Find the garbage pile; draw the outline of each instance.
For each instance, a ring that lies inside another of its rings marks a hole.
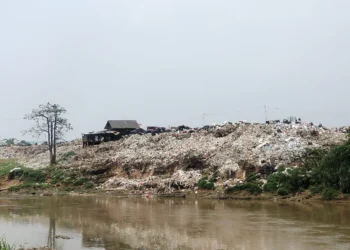
[[[107,180],[100,188],[107,190],[111,189],[132,190],[138,190],[153,189],[159,192],[163,193],[167,193],[171,192],[175,190],[190,189],[194,189],[198,183],[202,175],[199,171],[188,171],[178,170],[169,178],[162,178],[158,176],[150,176],[143,179],[130,179],[117,177],[113,177]]]
[[[279,122],[268,124],[254,124],[246,123],[227,124],[220,126],[213,126],[188,134],[185,129],[181,131],[160,133],[155,135],[149,134],[140,135],[135,134],[117,141],[104,143],[86,148],[82,148],[81,140],[59,145],[57,158],[61,167],[78,169],[85,173],[90,175],[93,180],[100,180],[102,189],[116,188],[121,189],[150,189],[167,192],[178,189],[194,189],[202,175],[216,176],[219,184],[231,179],[236,181],[246,178],[250,172],[259,172],[264,176],[282,166],[298,165],[301,158],[307,149],[320,148],[325,148],[338,143],[346,139],[346,129],[329,129],[310,123],[288,123]],[[49,166],[49,155],[44,145],[40,146],[0,148],[0,158],[9,155],[15,158],[20,159],[21,163],[29,167],[39,168]],[[74,152],[76,156],[64,161],[60,161],[60,157],[67,152]]]

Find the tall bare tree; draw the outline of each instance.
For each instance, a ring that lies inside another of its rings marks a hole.
[[[36,125],[30,129],[24,132],[29,133],[35,136],[39,136],[46,133],[47,139],[47,143],[50,154],[50,163],[51,165],[56,163],[56,149],[57,141],[63,139],[65,133],[72,129],[71,125],[66,118],[62,117],[67,113],[66,109],[57,104],[52,104],[48,103],[44,105],[39,105],[39,109],[35,109],[29,114],[25,115],[24,119],[36,121]]]

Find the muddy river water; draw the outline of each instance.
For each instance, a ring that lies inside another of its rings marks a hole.
[[[350,249],[350,204],[346,203],[338,204],[304,204],[272,202],[177,199],[94,197],[69,197],[32,197],[0,198],[0,236],[5,236],[10,243],[27,247],[50,246],[59,250],[104,249],[164,250],[169,249],[199,250],[214,249],[264,250],[339,249]],[[71,239],[61,239],[69,236]]]

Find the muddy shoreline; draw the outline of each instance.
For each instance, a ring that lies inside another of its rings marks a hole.
[[[257,195],[252,195],[248,192],[243,191],[233,194],[225,194],[224,192],[201,190],[194,191],[192,190],[184,190],[180,192],[168,193],[154,193],[142,191],[112,190],[93,190],[77,192],[73,191],[69,192],[53,190],[49,190],[41,191],[27,189],[29,190],[22,190],[18,192],[11,192],[7,190],[0,191],[0,197],[37,197],[60,196],[107,196],[119,198],[143,198],[147,199],[160,198],[195,199],[229,200],[266,201],[300,202],[307,203],[312,202],[331,203],[346,202],[350,202],[350,195],[344,195],[344,194],[333,200],[326,200],[322,199],[321,195],[311,195],[310,191],[306,191],[297,195],[281,196],[269,193],[264,193]]]
[[[320,200],[324,190],[315,190],[311,193],[310,178],[302,167],[310,153],[317,150],[318,154],[346,141],[346,135],[342,130],[319,127],[306,124],[230,124],[206,131],[190,134],[183,133],[177,134],[167,133],[154,136],[148,135],[141,136],[135,135],[113,142],[109,142],[83,149],[79,140],[60,145],[58,149],[58,164],[49,165],[47,148],[43,145],[24,147],[0,147],[0,196],[30,195],[34,196],[73,195],[104,195],[122,197],[158,197],[251,200],[273,200],[306,201]],[[325,191],[324,199],[349,200],[349,197],[334,189]]]

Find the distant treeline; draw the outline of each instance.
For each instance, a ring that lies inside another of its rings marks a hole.
[[[43,141],[34,141],[18,140],[14,138],[6,138],[8,139],[4,139],[0,140],[0,146],[10,146],[14,145],[19,146],[25,146],[38,145],[46,143]]]

